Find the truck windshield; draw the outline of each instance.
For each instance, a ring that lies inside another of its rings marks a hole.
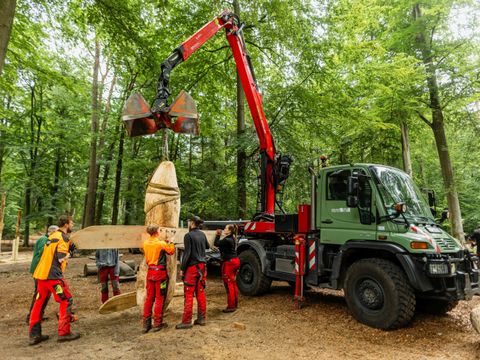
[[[406,174],[398,170],[392,168],[379,166],[374,166],[370,168],[378,180],[378,185],[379,191],[383,199],[385,208],[388,214],[396,213],[393,207],[395,203],[402,202],[406,204],[406,210],[405,217],[415,222],[434,223],[431,212],[419,190],[410,177]]]

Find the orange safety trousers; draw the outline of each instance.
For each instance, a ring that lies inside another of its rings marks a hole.
[[[37,280],[37,291],[36,298],[30,318],[29,330],[31,338],[41,335],[41,328],[42,310],[44,303],[48,300],[50,293],[53,294],[55,300],[59,305],[58,334],[60,336],[68,335],[70,332],[70,324],[72,320],[72,315],[71,308],[73,300],[67,284],[64,279],[57,279],[53,280]]]

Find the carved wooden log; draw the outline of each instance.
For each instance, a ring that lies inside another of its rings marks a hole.
[[[145,200],[145,225],[154,224],[159,225],[160,227],[177,228],[179,224],[180,208],[180,192],[178,186],[174,163],[168,161],[164,161],[157,167],[150,180],[146,191]],[[174,295],[175,287],[177,253],[171,256],[167,256],[167,269],[170,279],[167,291],[164,308],[166,309]],[[137,292],[137,304],[143,305],[146,295],[146,278],[147,266],[145,260],[143,260],[139,269],[136,286]],[[175,238],[176,230],[161,229],[160,236],[168,238],[173,242]],[[143,312],[143,306],[140,307]]]

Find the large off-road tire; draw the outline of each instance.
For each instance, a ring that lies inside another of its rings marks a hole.
[[[354,317],[360,322],[372,327],[389,330],[404,326],[410,322],[414,314],[415,308],[415,295],[404,273],[400,267],[388,260],[376,258],[369,258],[360,260],[354,263],[348,268],[344,285],[345,298],[348,306]]]
[[[251,296],[263,294],[269,290],[271,285],[272,280],[267,277],[263,274],[260,260],[257,255],[253,250],[247,250],[239,254],[240,264],[240,268],[237,277],[237,284],[240,291],[243,295]]]
[[[432,299],[422,298],[416,298],[416,309],[417,311],[434,315],[444,315],[451,310],[457,306],[458,301],[452,300]]]

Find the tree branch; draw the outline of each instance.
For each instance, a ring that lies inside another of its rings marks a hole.
[[[432,128],[433,126],[432,122],[431,122],[422,114],[418,111],[416,111],[418,115],[428,126]]]
[[[216,49],[211,50],[207,49],[203,51],[207,52],[212,53],[225,49],[230,47],[229,45],[225,45],[223,46],[222,46]]]
[[[226,62],[230,59],[231,59],[232,55],[229,55],[228,57],[220,61],[210,65],[195,79],[193,83],[186,88],[186,90],[187,92],[191,90],[192,88],[196,86],[196,85],[202,78],[206,76],[209,71],[216,66]]]
[[[292,90],[289,95],[286,96],[280,105],[278,110],[269,124],[269,127],[273,127],[273,126],[278,119],[279,116],[284,107],[293,95],[293,94]],[[301,82],[296,85],[293,86],[293,90],[294,89],[300,86],[307,81],[310,77],[312,75],[316,72],[316,70],[312,70]]]

